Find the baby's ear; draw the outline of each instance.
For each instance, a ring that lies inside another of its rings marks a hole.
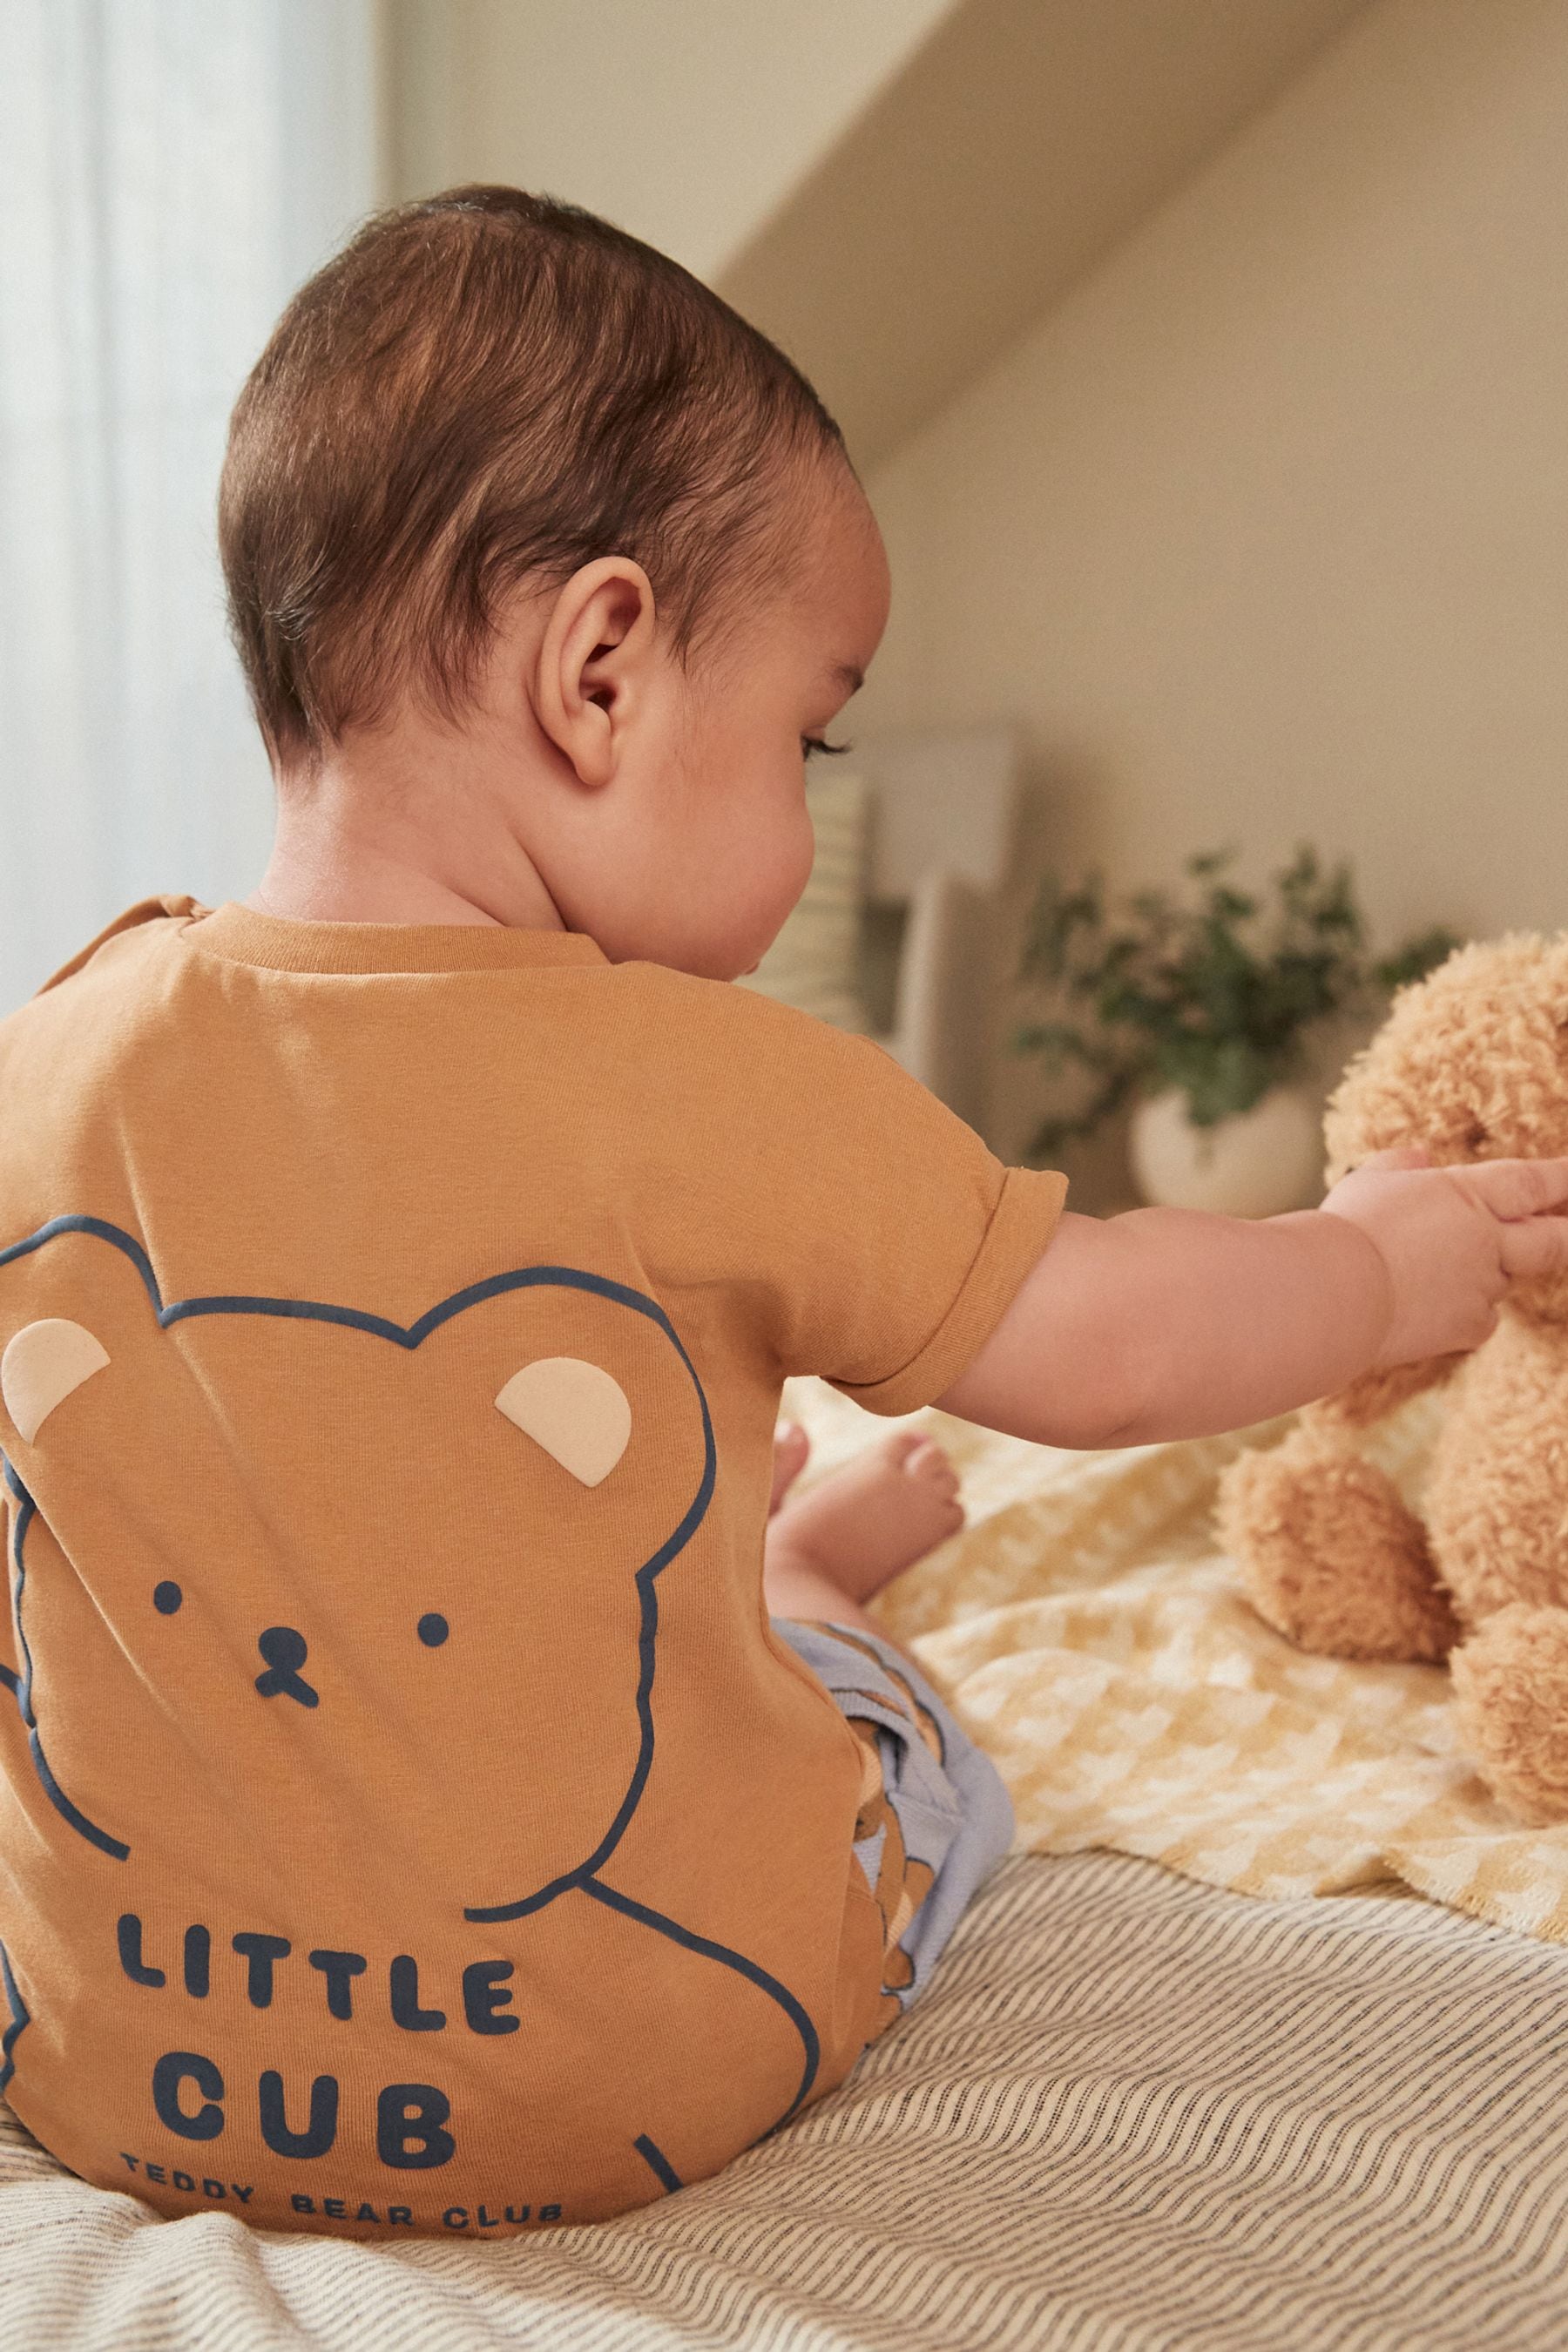
[[[109,1355],[96,1337],[81,1324],[63,1318],[47,1318],[26,1326],[13,1336],[0,1359],[0,1392],[5,1410],[25,1442],[30,1444],[47,1416],[88,1379],[109,1364]]]
[[[618,1464],[629,1441],[632,1415],[626,1394],[611,1374],[585,1360],[560,1357],[537,1360],[516,1371],[495,1398],[499,1410],[584,1485],[595,1487]]]

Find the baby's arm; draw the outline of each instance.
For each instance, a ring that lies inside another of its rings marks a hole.
[[[1488,1337],[1510,1279],[1568,1273],[1568,1160],[1503,1160],[1447,1169],[1425,1168],[1415,1152],[1378,1153],[1334,1187],[1321,1208],[1256,1222],[1156,1208],[1103,1220],[1065,1213],[1050,1244],[976,1358],[940,1402],[952,1413],[1038,1442],[1089,1449],[1210,1433],[1247,1424],[1336,1391],[1366,1372],[1469,1349]]]

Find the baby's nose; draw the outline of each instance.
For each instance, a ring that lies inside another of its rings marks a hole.
[[[265,1630],[258,1636],[258,1647],[268,1670],[256,1678],[255,1687],[266,1696],[286,1695],[310,1708],[319,1705],[319,1694],[299,1673],[308,1655],[308,1641],[295,1628],[278,1626]]]

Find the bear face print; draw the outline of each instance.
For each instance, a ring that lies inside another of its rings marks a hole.
[[[135,1236],[85,1218],[64,1222],[0,1268],[16,1697],[41,1789],[79,1835],[107,1855],[167,1863],[195,1835],[216,1840],[258,1804],[284,1818],[297,1869],[328,1882],[348,1823],[378,1822],[389,1882],[419,1886],[421,1907],[490,1922],[525,1916],[606,1859],[635,1809],[652,1759],[659,1579],[679,1558],[704,1518],[715,1475],[711,1430],[697,1372],[655,1300],[584,1268],[501,1268],[402,1323],[363,1307],[224,1294],[167,1301]],[[117,1514],[112,1556],[102,1557],[106,1493]]]

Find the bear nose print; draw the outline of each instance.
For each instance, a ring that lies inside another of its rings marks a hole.
[[[287,1696],[309,1708],[319,1705],[319,1694],[299,1673],[308,1655],[308,1644],[304,1636],[292,1627],[278,1626],[265,1630],[258,1636],[258,1646],[268,1670],[256,1677],[255,1688],[263,1696]]]

